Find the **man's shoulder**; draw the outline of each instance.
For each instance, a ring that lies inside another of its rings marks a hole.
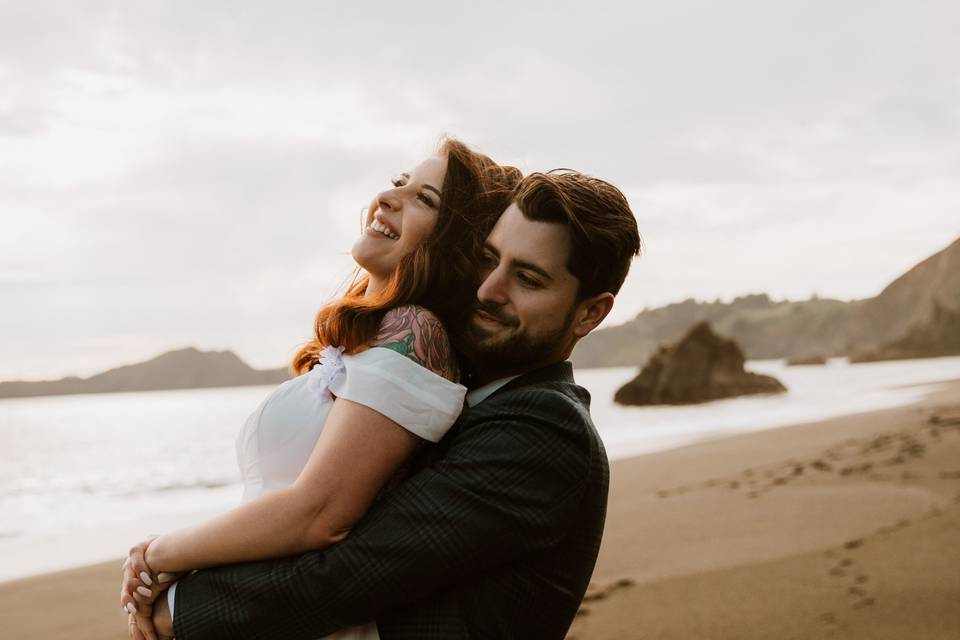
[[[572,382],[555,380],[538,382],[534,384],[504,387],[464,413],[463,418],[466,422],[497,420],[508,420],[512,422],[546,422],[558,427],[568,426],[577,429],[588,424],[593,431],[589,408],[590,396],[586,389]]]

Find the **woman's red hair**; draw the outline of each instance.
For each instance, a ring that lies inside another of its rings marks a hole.
[[[438,154],[446,158],[447,166],[442,187],[443,196],[439,207],[437,225],[427,240],[402,259],[384,289],[375,296],[365,297],[369,277],[359,272],[344,295],[324,306],[315,317],[313,339],[298,351],[291,364],[294,375],[306,372],[317,362],[319,352],[326,346],[341,346],[346,353],[356,352],[377,336],[384,315],[389,309],[408,304],[420,305],[432,311],[444,325],[455,349],[459,349],[479,281],[479,256],[483,240],[497,218],[509,205],[512,192],[522,176],[518,169],[498,164],[488,157],[470,150],[466,145],[452,138],[446,138],[439,143]]]

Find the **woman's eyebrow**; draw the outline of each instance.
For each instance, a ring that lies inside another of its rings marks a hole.
[[[435,193],[438,197],[442,197],[441,191],[429,184],[423,184],[423,188],[431,191]],[[399,175],[408,180],[410,179],[410,173],[404,172]]]

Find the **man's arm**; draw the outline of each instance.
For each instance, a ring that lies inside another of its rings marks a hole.
[[[346,540],[327,549],[277,561],[250,563],[201,571],[184,578],[177,587],[174,624],[178,640],[221,638],[316,638],[343,627],[374,620],[382,610],[417,600],[443,587],[552,544],[564,537],[579,508],[589,462],[589,442],[582,408],[560,392],[531,388],[511,392],[487,412],[489,420],[468,426],[455,435],[444,457],[377,502]]]

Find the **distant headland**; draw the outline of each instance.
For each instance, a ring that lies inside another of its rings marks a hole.
[[[114,368],[88,378],[70,377],[49,381],[16,381],[0,382],[0,398],[162,390],[277,384],[289,378],[289,371],[285,368],[269,370],[257,370],[250,367],[231,351],[203,351],[193,348],[185,348],[164,353],[147,361]]]
[[[853,362],[943,356],[960,354],[960,238],[949,246],[924,260],[893,281],[876,297],[853,301],[813,298],[803,301],[773,301],[765,294],[748,295],[729,302],[701,302],[692,299],[658,308],[645,310],[627,323],[594,332],[579,342],[571,357],[577,368],[621,366],[641,366],[665,343],[675,343],[696,324],[706,321],[720,334],[736,341],[748,359],[792,358],[801,361],[816,358],[847,356]]]

